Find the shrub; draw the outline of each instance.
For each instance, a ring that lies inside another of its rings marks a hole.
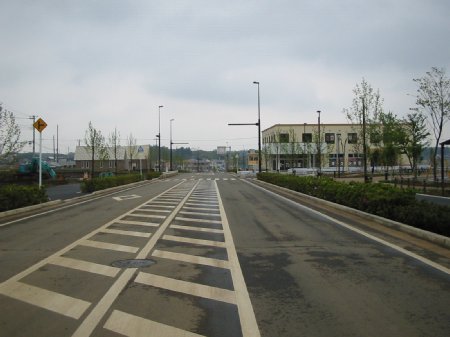
[[[13,185],[5,185],[0,188],[0,211],[5,211],[18,208],[32,205],[37,204],[48,201],[48,196],[47,196],[45,188],[40,188],[36,185],[29,186]]]
[[[121,175],[90,179],[92,180],[86,180],[81,183],[81,188],[82,192],[89,193],[100,190],[132,183],[142,180],[140,174],[127,174],[125,175]],[[146,174],[145,178],[149,180],[159,177],[162,174],[159,172],[150,172]]]
[[[450,207],[440,206],[422,202],[415,201],[415,191],[411,189],[400,189],[390,185],[384,184],[369,184],[353,182],[349,183],[336,182],[330,178],[324,177],[303,177],[270,173],[259,173],[258,179],[299,192],[330,201],[406,224],[443,235],[450,235]]]

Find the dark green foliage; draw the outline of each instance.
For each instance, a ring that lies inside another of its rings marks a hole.
[[[86,180],[81,183],[81,188],[82,192],[89,193],[96,191],[101,190],[112,187],[119,186],[132,183],[137,182],[142,180],[140,174],[129,174],[125,175],[120,175],[109,177],[95,178],[90,180]],[[159,177],[162,174],[159,172],[150,172],[146,175],[146,179],[149,180]]]
[[[299,192],[330,201],[396,221],[418,228],[434,232],[440,234],[450,236],[450,207],[440,206],[415,200],[415,191],[408,189],[403,190],[387,184],[369,184],[353,182],[351,183],[345,183],[337,182],[330,178],[322,177],[300,177],[296,176],[271,173],[259,173],[258,179]]]
[[[32,205],[37,204],[48,201],[48,198],[46,193],[45,188],[40,188],[36,185],[29,186],[11,185],[6,185],[1,187],[0,188],[0,211],[5,211],[18,208]]]
[[[113,187],[128,184],[142,180],[140,174],[130,174],[128,175],[120,175],[116,176],[99,178],[95,178],[90,180],[86,180],[81,183],[81,188],[82,192],[88,193]]]

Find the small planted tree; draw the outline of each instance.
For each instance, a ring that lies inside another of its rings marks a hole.
[[[117,132],[116,128],[112,134],[111,132],[108,138],[108,145],[112,150],[112,154],[114,161],[115,174],[117,175],[118,169],[117,163],[118,151],[120,147],[120,133]]]
[[[428,122],[430,125],[435,138],[435,143],[434,150],[432,155],[434,180],[437,180],[437,165],[436,158],[438,149],[444,126],[450,118],[450,80],[446,75],[445,70],[442,68],[433,67],[425,76],[413,80],[420,86],[417,90],[416,103],[421,111],[428,117]]]
[[[89,122],[88,130],[86,130],[85,135],[85,141],[86,149],[91,157],[91,178],[93,178],[95,173],[95,159],[104,160],[108,158],[108,154],[106,150],[105,139],[99,130],[95,129],[91,122]]]
[[[21,130],[19,126],[16,122],[13,112],[7,110],[3,108],[0,103],[0,159],[4,159],[10,156],[11,154],[16,153],[22,149],[25,143],[20,141]]]
[[[127,138],[127,152],[130,159],[130,163],[129,170],[132,169],[133,165],[133,157],[136,157],[138,152],[137,153],[136,139],[132,134],[131,132],[130,134]]]

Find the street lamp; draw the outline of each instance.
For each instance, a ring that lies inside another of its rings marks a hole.
[[[172,141],[172,123],[174,120],[175,119],[170,119],[170,171],[174,170],[173,169],[172,164],[172,146],[173,142]]]
[[[306,168],[307,168],[307,163],[306,146],[306,135],[305,137],[306,131],[306,127],[307,123],[304,123],[304,127],[303,140],[303,167]]]
[[[258,164],[259,172],[261,172],[261,131],[260,112],[260,89],[259,82],[255,81],[253,83],[258,85],[258,119],[257,123],[231,123],[227,124],[230,126],[243,125],[254,125],[258,126]]]
[[[320,130],[320,115],[321,111],[319,110],[317,111],[318,115],[318,175],[320,175],[321,171],[321,147]]]
[[[159,107],[158,105],[159,115],[159,125],[158,140],[159,138],[158,145],[158,171],[161,172],[161,142],[160,125],[160,111],[163,106],[161,104]]]
[[[258,88],[258,123],[257,121],[258,129],[258,163],[259,171],[261,174],[261,131],[260,112],[260,84],[258,81],[254,81],[253,84],[257,84]]]

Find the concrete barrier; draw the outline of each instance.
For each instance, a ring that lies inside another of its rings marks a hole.
[[[446,206],[450,206],[450,198],[446,197],[437,196],[424,194],[419,194],[417,193],[415,197],[417,201],[424,201],[438,205]]]

